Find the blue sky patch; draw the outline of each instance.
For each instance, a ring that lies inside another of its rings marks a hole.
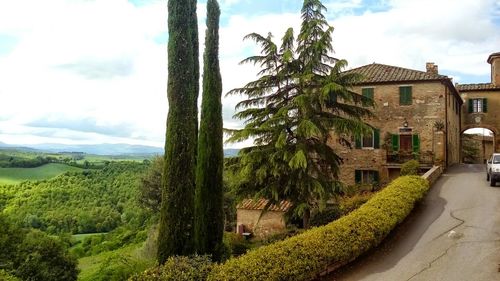
[[[19,40],[15,37],[7,34],[1,34],[0,32],[0,56],[3,55],[10,53],[15,47],[17,44]]]

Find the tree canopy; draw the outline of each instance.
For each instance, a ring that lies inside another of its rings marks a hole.
[[[322,203],[341,191],[342,185],[337,180],[341,157],[335,152],[331,138],[331,131],[348,143],[350,136],[359,136],[370,129],[361,119],[371,115],[370,109],[361,105],[373,105],[372,101],[352,91],[352,86],[361,79],[357,73],[342,72],[348,63],[344,60],[340,60],[330,56],[333,51],[332,38],[333,27],[329,25],[323,13],[327,8],[318,0],[305,0],[302,9],[302,23],[300,32],[296,37],[292,28],[287,29],[278,46],[273,40],[272,33],[265,36],[255,33],[249,34],[244,38],[254,40],[261,48],[261,54],[247,58],[241,63],[252,63],[260,67],[257,80],[249,82],[243,87],[231,90],[228,95],[243,95],[248,98],[237,104],[235,117],[245,121],[244,129],[226,130],[230,135],[228,142],[238,142],[253,138],[254,145],[241,150],[238,156],[232,162],[231,169],[240,171],[240,181],[238,185],[238,193],[242,196],[264,197],[270,199],[270,204],[284,199],[292,202],[294,206],[294,214],[304,217],[304,224],[307,228],[310,209],[314,206]]]

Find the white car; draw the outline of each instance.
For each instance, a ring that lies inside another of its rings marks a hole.
[[[495,186],[497,181],[500,181],[500,153],[493,153],[489,160],[488,158],[487,165],[487,178],[490,182],[490,186]]]

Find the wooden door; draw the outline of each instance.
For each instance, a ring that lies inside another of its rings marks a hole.
[[[407,152],[412,152],[412,135],[400,135],[400,151]]]

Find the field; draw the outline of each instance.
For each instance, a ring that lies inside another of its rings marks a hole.
[[[140,243],[121,248],[114,251],[104,252],[100,254],[79,259],[78,265],[80,272],[78,279],[80,281],[87,281],[96,280],[96,278],[102,278],[99,280],[122,280],[118,276],[127,278],[132,272],[140,272],[155,264],[155,260],[145,258],[141,252],[142,243]]]
[[[0,184],[16,184],[27,180],[31,181],[49,179],[69,171],[80,171],[83,169],[64,164],[56,163],[51,163],[39,167],[33,168],[0,168]]]

